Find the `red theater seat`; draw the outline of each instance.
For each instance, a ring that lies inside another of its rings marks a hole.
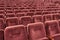
[[[18,7],[14,7],[13,9],[15,13],[21,12],[20,11],[20,9]]]
[[[43,15],[48,14],[52,14],[47,11],[43,11]]]
[[[6,7],[5,9],[8,10],[12,10],[14,8],[10,7]]]
[[[45,24],[46,31],[47,35],[51,36],[59,33],[58,24],[57,20],[53,20],[51,21],[46,21]]]
[[[16,17],[8,17],[10,18],[6,18],[6,25],[9,26],[18,25],[18,18]]]
[[[53,37],[53,40],[60,40],[60,33],[58,34],[53,35],[52,39]]]
[[[11,13],[13,13],[13,10],[6,10],[6,14]]]
[[[18,10],[18,7],[15,7],[13,8],[15,12],[16,11]]]
[[[15,26],[11,26],[7,27],[4,31],[4,37],[5,39],[3,40],[27,40],[27,36],[25,28],[23,25],[17,25]]]
[[[4,14],[4,9],[5,11],[4,7],[0,7],[0,14]]]
[[[25,16],[25,13],[17,13],[16,16],[18,17]]]
[[[5,14],[4,10],[0,10],[0,14]]]
[[[35,15],[33,16],[34,22],[43,22],[44,20],[42,15]]]
[[[0,10],[4,10],[4,7],[0,7]]]
[[[29,16],[33,16],[34,14],[34,12],[27,12],[27,14],[25,15]]]
[[[33,20],[31,16],[23,16],[19,18],[19,24],[22,24],[26,26],[28,24],[33,22]]]
[[[44,24],[42,22],[38,22],[36,23],[32,23],[27,25],[29,36],[29,40],[48,40],[47,36],[46,38],[46,33]]]
[[[15,17],[15,14],[13,13],[10,13],[6,14],[6,17]]]
[[[29,12],[35,12],[35,9],[30,9]]]
[[[0,40],[4,40],[4,31],[2,30],[0,30]]]
[[[60,18],[60,14],[53,14],[53,19],[55,20],[59,20]]]
[[[53,18],[52,14],[47,14],[42,17],[44,17],[44,21],[48,21],[53,20]]]
[[[13,7],[7,7],[7,5],[5,9],[8,10],[13,10]]]
[[[36,10],[35,15],[42,15],[42,14],[41,10]]]
[[[56,20],[58,21],[59,29],[59,33],[60,31],[60,20]]]
[[[4,29],[5,28],[4,23],[4,19],[2,18],[0,18],[0,29]]]
[[[13,8],[11,7],[6,7],[6,13],[12,13],[13,12]]]
[[[36,15],[41,15],[43,13],[38,12],[36,13],[34,14]]]
[[[4,14],[0,14],[0,18],[5,18],[5,15]]]

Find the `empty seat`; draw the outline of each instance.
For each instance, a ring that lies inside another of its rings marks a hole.
[[[8,10],[12,10],[14,8],[10,7],[6,7],[5,9]]]
[[[25,7],[21,7],[23,8],[20,8],[20,12],[25,12],[26,13],[30,10],[25,9]]]
[[[16,14],[14,12],[10,11],[8,12],[5,13],[7,14]]]
[[[0,10],[0,14],[5,14],[4,10]]]
[[[13,13],[13,10],[6,10],[6,13]]]
[[[44,17],[44,21],[48,21],[53,20],[53,18],[52,14],[47,14],[42,17]]]
[[[45,24],[46,32],[48,36],[51,36],[59,33],[58,27],[58,23],[57,20],[54,20],[50,21],[46,21]]]
[[[33,20],[31,16],[23,16],[19,18],[19,24],[22,24],[26,26],[28,24],[33,22]]]
[[[0,10],[4,10],[4,7],[0,7]]]
[[[15,25],[17,26],[12,26],[6,27],[6,29],[4,31],[4,37],[5,39],[3,40],[27,40],[27,36],[25,27],[22,25]]]
[[[18,17],[25,16],[25,13],[17,13],[16,16]]]
[[[1,4],[0,3],[0,7],[5,7],[5,3]]]
[[[43,13],[38,12],[36,13],[34,14],[36,15],[41,15]]]
[[[18,10],[18,7],[15,7],[13,8],[15,12],[16,11]]]
[[[0,4],[0,7],[4,7],[5,5],[4,4]]]
[[[6,7],[5,10],[8,14],[9,13],[13,12],[13,8],[11,7]]]
[[[27,14],[25,15],[29,16],[33,16],[34,14],[34,12],[27,12]]]
[[[5,13],[4,10],[0,10],[0,14],[4,14]]]
[[[60,18],[60,14],[53,14],[53,19],[55,20],[59,20]]]
[[[44,24],[42,22],[38,22],[36,23],[32,23],[27,25],[29,36],[29,40],[48,40],[47,36],[46,38],[46,33]]]
[[[6,18],[6,25],[9,26],[18,25],[18,18],[16,17],[8,17],[10,18]]]
[[[29,12],[35,12],[35,9],[30,9]]]
[[[10,13],[6,14],[6,17],[15,17],[15,14],[13,13]]]
[[[43,15],[46,14],[52,14],[47,11],[43,11]]]
[[[14,7],[13,9],[15,13],[17,13],[21,10],[17,7]]]
[[[35,10],[38,12],[35,12],[35,15],[42,15],[42,14],[41,10]]]
[[[4,29],[5,28],[4,23],[4,19],[2,18],[0,18],[0,29]]]
[[[4,14],[0,14],[0,18],[5,18]]]
[[[59,31],[60,33],[60,20],[58,20]]]
[[[42,15],[34,15],[33,18],[34,22],[43,22],[44,20]]]
[[[2,30],[0,30],[0,40],[4,40],[4,31]]]
[[[53,35],[52,39],[55,40],[60,40],[60,33],[58,34]]]

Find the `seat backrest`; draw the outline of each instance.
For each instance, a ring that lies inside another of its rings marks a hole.
[[[59,31],[60,33],[60,20],[58,20]]]
[[[17,18],[18,17],[25,16],[25,13],[16,13]]]
[[[28,30],[29,34],[29,39],[32,40],[36,40],[46,37],[46,33],[44,24],[42,22],[38,22],[36,23],[32,23],[27,25]]]
[[[4,33],[4,37],[5,39],[3,40],[27,40],[27,36],[25,28],[23,25],[16,25],[14,26],[10,26],[5,28]]]
[[[34,14],[34,12],[27,12],[27,14],[25,15],[29,16],[33,16]]]
[[[52,14],[47,14],[43,16],[44,20],[44,21],[48,21],[53,20],[53,18]]]
[[[6,25],[9,26],[18,25],[18,18],[16,17],[9,17],[7,18],[6,19]]]
[[[53,37],[53,40],[60,40],[60,32],[59,34],[55,34]]]
[[[59,20],[60,18],[60,14],[53,14],[53,19],[55,20]]]
[[[31,16],[22,16],[21,18],[20,16],[19,23],[19,24],[28,25],[26,24],[33,23],[33,20]]]
[[[0,14],[0,18],[5,18],[5,15],[4,14]]]
[[[5,14],[4,10],[0,10],[0,14]]]
[[[33,18],[34,22],[43,22],[44,20],[42,15],[34,15]]]
[[[47,35],[50,35],[51,36],[56,34],[59,33],[58,27],[58,23],[57,20],[54,20],[50,21],[46,21],[45,24],[46,31]]]
[[[2,18],[0,18],[0,29],[4,29],[5,28],[4,23],[4,19]]]
[[[42,14],[41,10],[36,10],[35,15],[42,15]]]
[[[6,17],[15,17],[15,14],[13,13],[8,13],[7,12]]]
[[[2,30],[0,30],[0,40],[4,40],[4,31]]]

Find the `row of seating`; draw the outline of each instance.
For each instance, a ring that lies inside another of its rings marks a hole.
[[[35,12],[37,13],[30,12],[26,13],[24,12],[20,12],[16,14],[14,13],[12,13],[0,14],[0,18],[4,18],[11,17],[17,17],[28,16],[32,16],[36,15],[47,16],[48,15],[49,17],[49,15],[53,17],[57,17],[55,16],[59,17],[60,15],[60,13],[47,13]]]
[[[27,9],[20,10],[22,9],[19,10],[0,10],[0,14],[5,14],[14,13],[12,14],[24,13],[24,12],[26,13],[30,13],[34,14],[32,13],[37,14],[41,14],[39,15],[45,14],[49,14],[56,13],[60,13],[60,10],[58,8],[56,12],[54,8],[54,11],[52,8],[50,11],[50,8],[48,12],[48,10],[41,10],[29,9],[31,10]]]
[[[60,40],[60,25],[59,26],[60,22],[58,22],[57,20],[47,21],[45,23],[42,23],[42,22],[31,23],[26,26],[23,25],[14,25],[14,26],[9,26],[5,28],[4,32],[3,30],[0,30],[0,34],[1,36],[0,37],[1,40],[5,39],[4,40]],[[59,23],[59,24],[58,23]]]
[[[28,0],[30,1],[26,0],[0,0],[0,5],[7,6],[15,6],[13,7],[17,6],[21,7],[22,5],[22,7],[25,6],[26,7],[34,5],[42,6],[46,5],[44,6],[49,6],[53,5],[54,6],[58,4],[59,6],[59,0],[54,1],[56,0],[37,0],[39,1],[33,0]],[[48,2],[49,2],[49,3],[48,4]],[[40,3],[40,4],[39,5],[39,3]]]
[[[26,16],[22,15],[24,16],[21,15],[21,17],[16,17],[10,14],[9,15],[8,13],[7,18],[5,18],[2,16],[0,16],[0,20],[1,24],[0,22],[1,26],[2,24],[1,28],[3,25],[3,28],[8,27],[6,26],[10,26],[22,24],[26,26],[27,24],[32,23],[39,22],[43,22],[53,20],[59,20],[60,18],[60,14],[52,14],[40,15],[35,15],[31,17],[32,16]],[[20,16],[20,15],[19,14],[19,16]],[[6,27],[4,27],[4,26],[5,26]]]
[[[0,7],[0,10],[4,10],[8,11],[9,10],[13,11],[14,9],[14,11],[21,10],[35,10],[33,9],[35,8],[31,8],[26,7],[28,8],[20,7]],[[56,7],[55,5],[55,7],[53,6],[49,7],[51,6],[45,6],[47,7],[43,6],[45,7],[39,8],[37,9],[36,7],[35,9],[38,10],[49,10],[50,8],[50,12],[52,10],[57,10],[58,9],[59,11],[60,7]]]
[[[47,1],[43,0],[28,0],[30,1],[26,0],[25,1],[23,0],[0,0],[0,40],[60,40],[60,4],[58,0],[57,1],[55,0],[45,0]]]

